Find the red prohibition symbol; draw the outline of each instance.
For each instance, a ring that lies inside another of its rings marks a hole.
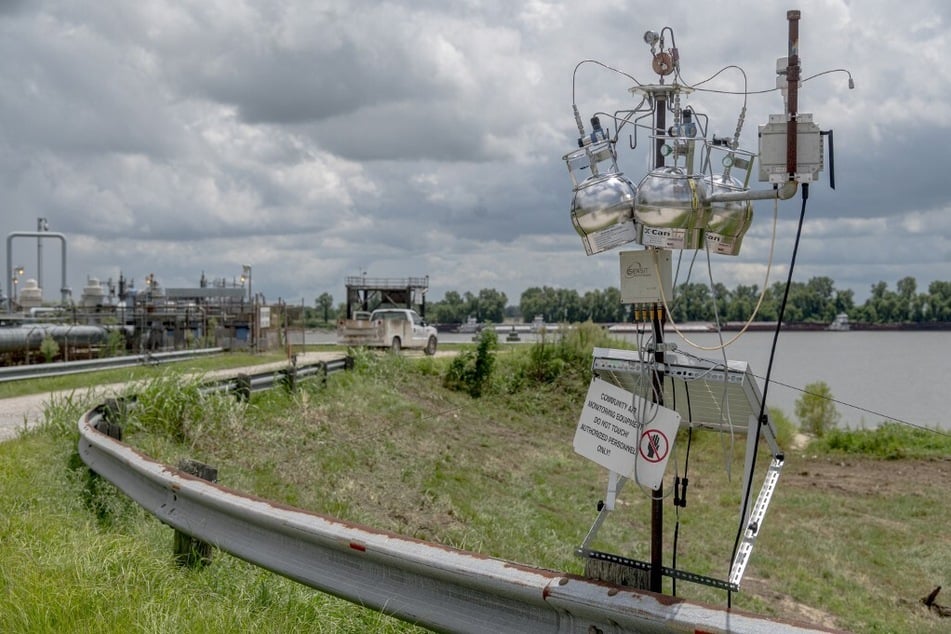
[[[642,457],[649,462],[653,463],[657,463],[665,459],[669,450],[669,442],[665,434],[659,430],[652,429],[646,431],[642,434],[639,446],[639,450]]]

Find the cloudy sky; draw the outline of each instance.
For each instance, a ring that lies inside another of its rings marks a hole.
[[[139,287],[150,272],[166,287],[198,286],[199,277],[236,279],[245,263],[253,267],[253,286],[270,300],[312,301],[325,290],[342,301],[346,275],[431,276],[430,301],[447,292],[496,288],[516,303],[524,288],[545,285],[586,290],[618,285],[617,250],[587,257],[569,219],[571,188],[562,156],[577,144],[572,111],[573,70],[580,60],[595,59],[647,83],[657,82],[643,31],[673,28],[685,82],[700,82],[727,65],[743,67],[750,92],[742,146],[756,150],[756,126],[784,107],[775,87],[775,59],[787,53],[786,9],[801,8],[800,45],[804,77],[842,67],[854,76],[855,91],[841,72],[804,82],[799,108],[835,134],[836,191],[824,181],[812,187],[795,279],[826,275],[864,301],[871,284],[914,275],[922,291],[932,280],[951,280],[951,193],[944,156],[951,138],[949,6],[944,0],[803,0],[790,6],[758,0],[705,3],[592,0],[587,2],[286,0],[114,1],[0,0],[0,232],[35,231],[39,216],[68,239],[68,282],[77,298],[88,277],[117,279],[121,272]],[[713,256],[713,276],[718,283],[763,285],[772,228],[772,204],[760,205],[739,257]],[[574,98],[583,117],[633,107],[630,78],[587,63],[574,76]],[[710,133],[732,135],[742,103],[742,74],[731,68],[703,86],[725,92],[694,92],[684,104],[710,116]],[[784,279],[800,204],[798,198],[780,204],[775,268],[769,282]],[[44,239],[42,268],[46,299],[59,298],[60,243]],[[10,260],[34,278],[38,269],[36,239],[14,238]],[[622,170],[635,184],[646,172],[645,156],[629,149],[625,132],[620,142]]]

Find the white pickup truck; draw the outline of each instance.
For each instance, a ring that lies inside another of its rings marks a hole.
[[[386,348],[397,354],[402,349],[421,349],[428,355],[434,355],[437,347],[437,332],[435,328],[426,324],[415,310],[396,308],[383,308],[371,312],[355,311],[352,319],[342,319],[337,321],[337,339],[339,344],[356,347]]]

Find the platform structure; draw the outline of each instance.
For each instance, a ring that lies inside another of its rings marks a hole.
[[[387,278],[369,277],[364,275],[346,277],[347,319],[353,318],[353,311],[370,311],[380,308],[402,308],[417,309],[420,315],[425,317],[426,295],[429,289],[429,276],[421,277]]]

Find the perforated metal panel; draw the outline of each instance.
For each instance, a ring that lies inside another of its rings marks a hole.
[[[682,416],[682,427],[691,424],[706,428],[743,433],[747,431],[751,416],[758,419],[762,395],[747,362],[728,360],[726,368],[721,361],[697,358],[676,352],[666,352],[665,357],[663,386],[664,406],[675,410]],[[602,379],[636,394],[649,397],[651,393],[651,373],[655,366],[653,353],[607,348],[595,348],[593,352],[593,372]]]

